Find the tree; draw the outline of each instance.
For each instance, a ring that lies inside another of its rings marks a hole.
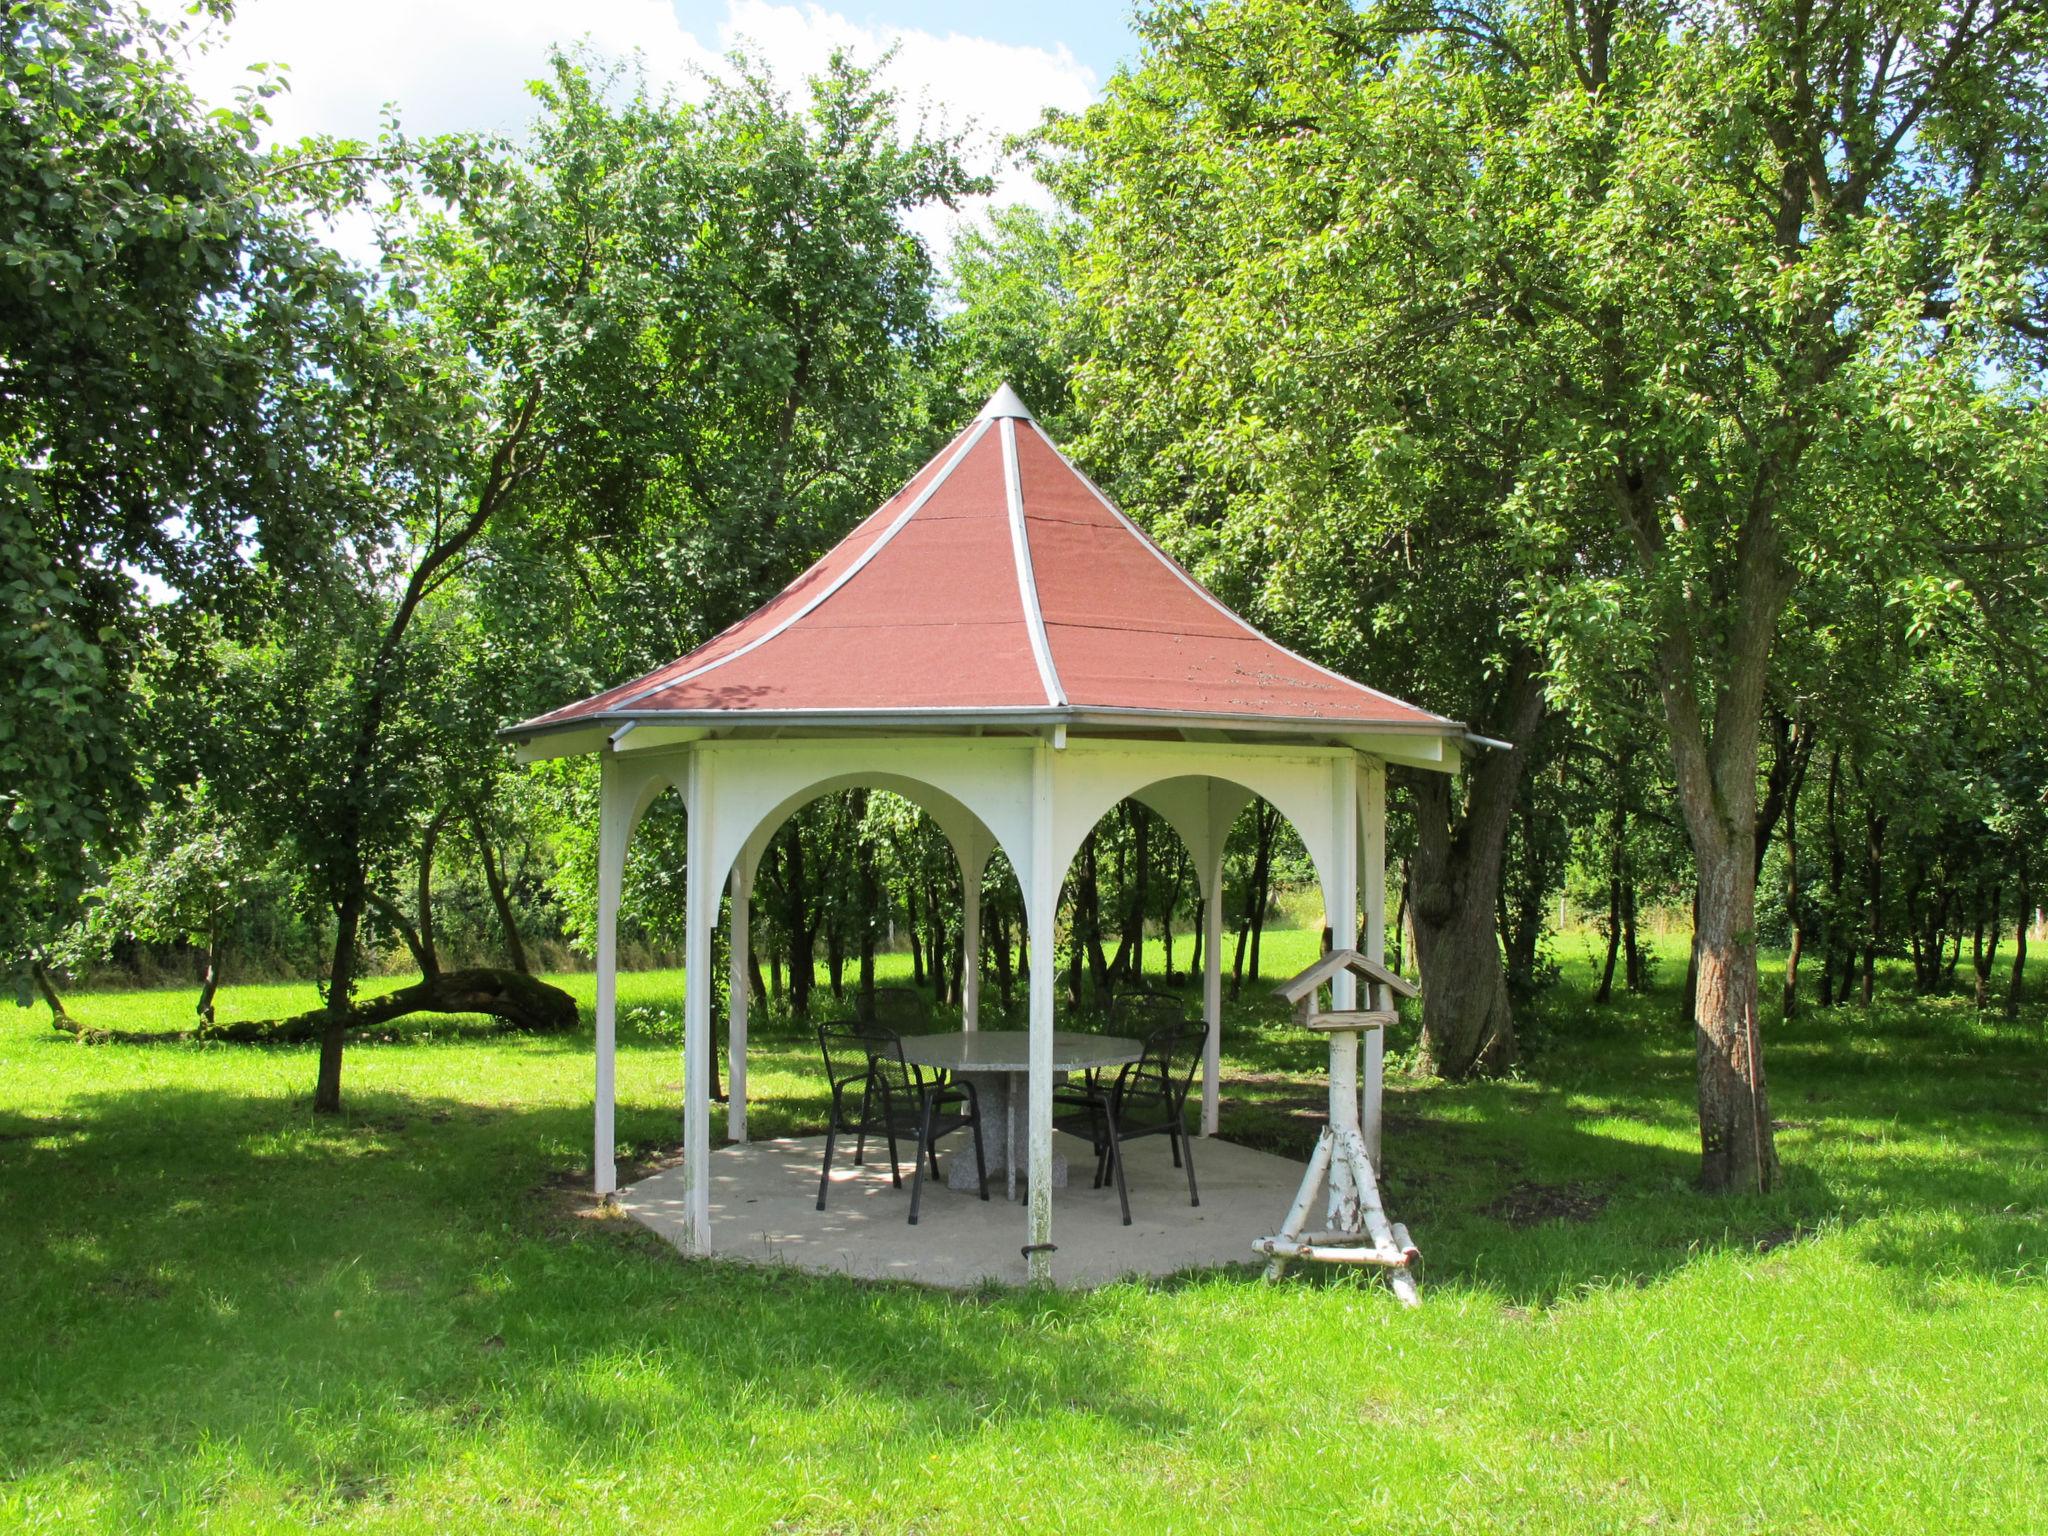
[[[1083,424],[1073,413],[1072,380],[1084,354],[1083,317],[1072,292],[1072,267],[1083,229],[1077,221],[1020,204],[993,210],[987,226],[967,225],[955,240],[947,270],[947,288],[954,307],[945,319],[940,374],[953,393],[947,419],[965,419],[999,386],[1009,383],[1057,442],[1070,440]]]
[[[1342,174],[1274,182],[1270,196],[1319,210],[1319,256],[1348,255],[1359,328],[1376,342],[1359,390],[1425,408],[1448,354],[1481,369],[1496,403],[1480,420],[1511,425],[1498,494],[1523,571],[1522,602],[1561,691],[1598,691],[1617,669],[1643,671],[1657,689],[1698,884],[1696,1035],[1704,1186],[1716,1190],[1768,1188],[1776,1170],[1756,1008],[1755,894],[1761,735],[1781,623],[1806,573],[1876,546],[1950,560],[1923,497],[1832,494],[1848,478],[1873,487],[1885,463],[1927,463],[1925,415],[1946,435],[2031,379],[2039,158],[2023,151],[2044,127],[2035,68],[2041,21],[2028,7],[1966,0],[1904,12],[1869,5],[1734,4],[1707,11],[1651,4],[1297,6],[1249,0],[1205,9],[1160,7],[1152,34],[1238,63],[1232,108],[1263,141],[1300,146],[1295,162],[1316,170],[1330,115],[1352,124]]]
[[[335,338],[354,323],[361,282],[313,235],[307,215],[319,200],[292,168],[265,160],[254,148],[268,84],[259,83],[232,108],[208,113],[179,79],[174,61],[190,34],[120,0],[41,0],[0,10],[0,525],[0,771],[8,823],[0,848],[0,964],[14,980],[67,921],[99,864],[116,854],[144,813],[148,701],[135,689],[135,665],[146,647],[177,636],[182,611],[247,612],[258,564],[288,569],[321,549],[332,506],[312,465],[322,450],[321,391],[305,383],[336,367]]]
[[[105,881],[87,894],[85,918],[67,938],[65,960],[75,970],[82,961],[106,961],[124,943],[187,945],[200,955],[200,991],[194,1008],[203,1027],[215,1024],[214,998],[221,981],[237,915],[262,872],[245,848],[239,830],[226,820],[203,784],[189,794],[153,810],[138,833],[136,849],[112,865]]]
[[[929,259],[900,221],[911,207],[971,186],[947,145],[896,139],[891,96],[838,59],[798,113],[758,76],[716,86],[700,107],[622,87],[618,76],[564,56],[537,90],[542,112],[527,150],[476,141],[380,145],[373,157],[394,198],[383,214],[384,267],[358,343],[363,357],[347,449],[326,466],[362,509],[361,531],[293,602],[293,626],[239,656],[245,719],[275,770],[249,788],[296,851],[334,927],[315,1108],[336,1110],[347,1033],[390,1009],[354,999],[366,920],[398,909],[379,889],[422,860],[425,831],[460,813],[476,838],[493,726],[573,698],[584,671],[607,678],[667,659],[745,611],[866,512],[903,454],[889,388],[908,346],[931,334]],[[515,1004],[536,990],[514,971],[424,977],[411,1002],[481,995],[480,974]],[[534,666],[533,633],[567,633],[567,654]],[[347,160],[364,147],[326,144],[305,152]]]
[[[1372,227],[1389,192],[1358,169],[1399,126],[1392,104],[1350,88],[1356,53],[1327,41],[1328,7],[1155,7],[1145,27],[1152,46],[1140,70],[1113,83],[1104,104],[1055,131],[1054,181],[1087,223],[1074,281],[1085,348],[1076,386],[1090,426],[1075,446],[1162,541],[1219,594],[1306,654],[1466,722],[1510,749],[1478,752],[1460,780],[1419,772],[1406,781],[1417,827],[1409,900],[1425,982],[1423,1056],[1429,1069],[1450,1076],[1506,1068],[1515,1058],[1513,1010],[1500,940],[1501,883],[1521,789],[1539,752],[1550,681],[1516,603],[1525,553],[1509,541],[1503,505],[1537,418],[1518,409],[1513,361],[1474,341],[1424,346],[1390,321],[1405,291],[1398,238]]]

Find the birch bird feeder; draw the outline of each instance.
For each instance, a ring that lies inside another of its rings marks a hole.
[[[1397,1021],[1396,997],[1418,997],[1420,988],[1356,950],[1337,948],[1275,990],[1293,1006],[1297,1023],[1330,1039],[1329,1114],[1294,1201],[1278,1233],[1255,1241],[1253,1250],[1268,1256],[1267,1278],[1278,1280],[1293,1261],[1356,1265],[1383,1269],[1394,1292],[1406,1306],[1420,1305],[1415,1272],[1420,1256],[1404,1226],[1389,1222],[1382,1207],[1378,1179],[1361,1130],[1358,1073],[1360,1036]],[[1318,1194],[1327,1185],[1326,1227],[1309,1231],[1308,1222]],[[1321,993],[1328,985],[1334,1003],[1355,990],[1363,1006],[1320,1008]]]

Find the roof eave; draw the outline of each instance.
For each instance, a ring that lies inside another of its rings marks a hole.
[[[501,729],[499,738],[522,745],[573,732],[591,733],[587,743],[564,755],[595,750],[627,727],[642,725],[703,727],[705,731],[818,729],[823,731],[933,728],[998,728],[1036,730],[1058,727],[1142,727],[1149,730],[1226,731],[1276,735],[1316,735],[1342,743],[1345,738],[1389,737],[1441,743],[1455,749],[1469,734],[1462,723],[1439,717],[1388,719],[1365,716],[1335,717],[1067,706],[989,706],[876,709],[612,710],[553,721],[540,718]]]

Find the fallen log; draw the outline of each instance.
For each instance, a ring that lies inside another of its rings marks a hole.
[[[566,992],[517,971],[477,968],[440,973],[394,991],[358,1002],[350,1011],[346,1027],[351,1033],[419,1013],[480,1014],[496,1018],[513,1030],[530,1033],[558,1033],[573,1030],[579,1021],[576,1003]],[[80,1039],[93,1043],[149,1044],[195,1040],[259,1044],[297,1043],[317,1039],[327,1025],[327,1009],[319,1008],[282,1019],[217,1023],[182,1032],[158,1032],[75,1029]]]

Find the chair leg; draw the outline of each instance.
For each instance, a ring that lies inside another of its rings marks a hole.
[[[893,1187],[900,1190],[902,1186],[899,1164],[899,1153],[896,1132],[896,1119],[892,1095],[885,1084],[882,1095],[884,1124],[887,1135]]]
[[[837,1131],[836,1123],[829,1123],[828,1127],[816,1206],[819,1211],[825,1210],[833,1154],[835,1146]]]
[[[1185,1144],[1185,1167],[1190,1195],[1190,1206],[1200,1206],[1192,1154],[1192,1140],[1188,1137],[1185,1127],[1186,1100],[1183,1098],[1176,1116],[1178,1124],[1179,1139]]]
[[[922,1096],[917,1146],[914,1150],[914,1173],[908,1222],[911,1226],[918,1224],[920,1211],[922,1186],[925,1175],[925,1154],[931,1140],[931,1127],[934,1109],[934,1096],[928,1089]]]
[[[1105,1105],[1104,1112],[1108,1119],[1108,1127],[1106,1153],[1113,1171],[1120,1202],[1123,1226],[1128,1226],[1132,1224],[1119,1131],[1112,1111]]]
[[[860,1126],[855,1155],[853,1160],[856,1166],[864,1165],[865,1140],[869,1124],[871,1099],[873,1088],[873,1080],[871,1076],[864,1084],[861,1108]]]

